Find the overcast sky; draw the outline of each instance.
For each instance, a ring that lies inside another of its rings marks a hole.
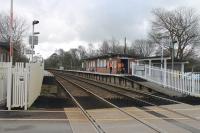
[[[39,40],[39,44],[36,48],[36,52],[42,54],[45,58],[52,54],[56,49],[62,48],[66,50],[77,47],[78,45],[82,45],[87,46],[88,42],[89,43],[99,44],[97,42],[103,41],[105,39],[110,39],[113,37],[119,40],[123,39],[126,36],[129,41],[139,38],[145,38],[147,34],[151,27],[149,22],[152,20],[152,16],[151,11],[155,8],[160,8],[173,9],[179,7],[189,7],[195,8],[199,13],[200,0],[14,0],[14,16],[19,16],[24,18],[31,27],[32,20],[36,19],[41,22],[36,26],[36,31],[40,31]],[[10,0],[0,0],[0,12],[9,12],[10,4]]]

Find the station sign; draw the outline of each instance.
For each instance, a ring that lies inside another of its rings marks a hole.
[[[29,44],[32,45],[32,37],[33,39],[33,45],[38,45],[38,36],[29,36]]]
[[[35,54],[35,51],[28,49],[26,49],[25,52],[27,54]]]

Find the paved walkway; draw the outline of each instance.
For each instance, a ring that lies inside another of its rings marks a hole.
[[[65,111],[44,111],[42,110],[34,111],[28,110],[30,111],[14,111],[0,110],[0,133],[72,133],[71,127],[64,112]]]

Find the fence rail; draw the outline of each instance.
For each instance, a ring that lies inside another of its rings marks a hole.
[[[167,70],[160,68],[147,65],[142,65],[132,64],[132,75],[134,75],[147,80],[158,84],[163,85],[163,87],[177,91],[181,93],[189,95],[196,96],[200,97],[200,74],[196,73],[182,73],[178,71],[174,71],[167,69]]]

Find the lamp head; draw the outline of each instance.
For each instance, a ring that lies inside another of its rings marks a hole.
[[[34,20],[32,24],[34,25],[39,23],[39,21],[38,20]]]

